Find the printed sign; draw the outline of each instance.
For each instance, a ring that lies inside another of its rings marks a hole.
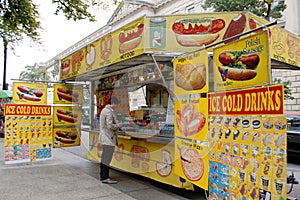
[[[283,85],[276,85],[274,86],[237,91],[232,91],[225,93],[213,93],[209,94],[209,122],[208,141],[210,141],[209,186],[210,199],[264,199],[268,196],[269,199],[286,199],[286,181],[287,173],[286,146],[287,142],[286,131],[287,126],[285,117],[283,115]]]
[[[241,88],[266,84],[270,82],[270,62],[269,49],[268,34],[266,31],[261,33],[242,39],[236,42],[225,45],[215,48],[213,52],[214,56],[214,87],[216,91],[222,91],[230,89]]]
[[[61,80],[72,78],[87,72],[97,69],[141,55],[144,51],[144,16],[132,22],[113,32],[108,33],[108,34],[96,41],[79,50],[73,54],[63,59],[61,63]]]
[[[53,112],[53,118],[54,126],[78,126],[81,124],[82,118],[82,111],[81,107],[77,106],[54,106],[53,109],[54,109]]]
[[[290,64],[291,65],[298,67],[300,66],[300,38],[297,36],[277,26],[275,26],[270,28],[271,34],[271,43],[270,47],[271,53],[271,58],[272,58],[281,62]]]
[[[175,100],[175,110],[174,115],[175,123],[174,128],[175,126],[174,132],[175,136],[187,138],[195,140],[205,141],[207,140],[208,120],[207,122],[208,112],[207,114],[208,100],[205,98],[199,98],[195,99],[187,99]]]
[[[51,106],[43,105],[12,104],[5,104],[5,113],[4,136],[5,156],[4,160],[6,164],[35,161],[38,160],[43,160],[52,158],[52,126],[53,124],[52,119]]]
[[[47,85],[45,84],[34,83],[18,82],[14,82],[13,85],[13,103],[30,104],[47,104]]]
[[[208,54],[206,50],[196,52],[179,57],[174,60],[174,91],[176,96],[180,95],[189,94],[194,94],[206,92],[208,91]]]
[[[59,84],[55,84],[54,87],[54,104],[82,104],[83,100],[83,86],[81,85],[73,85]]]
[[[59,147],[78,146],[80,145],[80,132],[79,128],[75,127],[58,127],[53,129],[53,147],[55,148]]]
[[[178,176],[182,177],[192,183],[206,190],[208,189],[208,165],[209,155],[208,146],[208,142],[202,143],[197,143],[193,142],[183,139],[175,138],[175,158],[177,158],[175,161],[175,172]]]
[[[215,93],[208,93],[209,103],[209,111],[208,109],[209,114],[229,114],[236,115],[245,114],[249,115],[262,114],[283,114],[284,106],[284,91],[282,85],[272,85],[274,86],[269,86],[257,88],[240,90],[223,92]]]

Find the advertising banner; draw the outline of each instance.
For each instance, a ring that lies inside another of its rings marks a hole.
[[[270,48],[271,52],[271,58],[278,61],[292,65],[298,67],[300,66],[300,39],[298,36],[291,33],[277,26],[274,26],[270,28],[271,34]]]
[[[208,76],[209,72],[208,63],[208,54],[207,50],[203,50],[196,52],[192,53],[176,58],[173,63],[174,69],[174,91],[176,96],[187,94],[194,94],[207,92],[209,87],[208,84]]]
[[[5,156],[4,160],[6,164],[35,161],[38,160],[43,160],[52,158],[52,119],[51,106],[43,105],[12,104],[5,104],[5,113],[4,136]]]
[[[90,44],[71,55],[63,59],[61,63],[61,75],[60,79],[63,80],[70,78],[73,78],[77,76],[93,70],[108,66],[115,63],[129,59],[135,57],[144,53],[144,17],[143,17],[132,22],[113,32],[108,32],[108,34],[96,41]]]
[[[282,85],[274,85],[272,86],[268,86],[256,88],[224,92],[210,93],[208,94],[209,104],[209,109],[208,111],[210,115],[223,115],[227,114],[232,115],[241,115],[239,114],[248,115],[267,114],[272,115],[279,114],[283,114],[284,108],[284,91]]]
[[[55,127],[58,126],[77,126],[81,125],[82,117],[82,108],[78,106],[54,106],[53,109],[53,122]]]
[[[208,115],[207,111],[208,105],[208,100],[205,98],[198,98],[196,99],[190,98],[186,99],[175,100],[175,110],[174,115],[175,113],[174,120],[175,118],[174,135],[177,137],[182,137],[194,140],[205,141],[207,140],[208,124]]]
[[[53,128],[53,147],[55,148],[73,146],[79,146],[80,144],[80,135],[81,133],[78,127],[57,127]]]
[[[14,82],[13,85],[13,103],[30,104],[47,104],[47,85],[45,84],[36,83],[18,82]]]
[[[221,13],[215,12],[217,13],[209,13],[177,15],[160,16],[150,17],[146,17],[146,40],[145,44],[146,52],[188,52],[199,49],[204,46],[209,45],[242,33],[260,26],[258,21],[253,19],[253,15],[249,16],[249,13],[245,12],[231,12]],[[240,39],[238,36],[237,38],[224,42],[227,43]]]
[[[132,173],[147,177],[154,180],[180,188],[184,188],[188,190],[193,190],[193,186],[190,182],[183,178],[178,176],[174,172],[174,168],[173,163],[174,159],[174,146],[170,144],[165,144],[148,142],[140,140],[126,139],[119,138],[119,144],[114,153],[113,159],[111,165],[116,168]],[[89,149],[87,157],[92,160],[100,161],[102,152],[102,146],[98,142],[99,133],[95,132],[90,134]]]
[[[284,94],[283,85],[274,85],[274,86],[237,91],[233,91],[221,93],[209,93],[209,127],[208,136],[210,143],[209,184],[210,199],[286,199],[286,184],[287,170],[286,149],[287,141],[286,130],[287,126],[283,111]]]
[[[200,187],[208,191],[208,174],[209,170],[208,166],[209,160],[209,147],[208,142],[192,142],[188,140],[176,138],[175,141],[175,173],[179,176]]]
[[[74,85],[58,84],[54,84],[54,102],[52,103],[57,104],[82,104],[83,100],[83,86],[81,85]]]
[[[214,64],[213,68],[214,72],[214,85],[215,91],[222,91],[232,89],[241,88],[245,88],[251,86],[256,86],[270,83],[270,64],[269,47],[268,34],[265,30],[264,32],[241,39],[236,42],[225,45],[218,47],[213,50],[214,58]]]

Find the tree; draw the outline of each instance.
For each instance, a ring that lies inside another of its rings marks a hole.
[[[274,84],[283,84],[284,86],[284,94],[285,94],[284,98],[285,100],[289,99],[292,100],[295,98],[292,95],[292,90],[288,87],[292,84],[291,83],[290,81],[282,81],[281,79],[275,78],[273,81]]]
[[[206,0],[203,6],[201,6],[205,9],[212,8],[213,10],[217,12],[232,11],[248,11],[253,13],[259,16],[262,16],[268,20],[271,18],[275,18],[276,19],[282,17],[282,12],[286,9],[286,5],[284,0]]]
[[[16,45],[22,41],[24,37],[28,37],[34,42],[41,43],[39,31],[42,29],[41,22],[39,21],[39,17],[38,6],[31,0],[0,0],[0,36],[3,42],[4,50],[4,58],[3,89],[7,89],[6,80],[6,76],[7,54],[8,47],[13,50]],[[108,7],[109,3],[106,3],[100,0],[52,0],[52,3],[57,5],[57,8],[54,14],[58,15],[61,11],[67,19],[78,20],[87,19],[90,21],[95,21],[95,16],[90,13],[89,10],[90,7],[98,7],[104,9]],[[120,0],[114,0],[110,3],[119,4]]]
[[[27,65],[26,67],[25,65],[25,71],[22,71],[20,74],[19,78],[21,79],[28,80],[45,81],[50,80],[51,77],[48,74],[45,67],[41,67],[37,65],[33,66],[31,66]]]

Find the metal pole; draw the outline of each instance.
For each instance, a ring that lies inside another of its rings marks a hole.
[[[5,90],[7,90],[8,89],[6,83],[6,75],[7,59],[7,43],[6,39],[3,39],[4,55],[4,61],[3,76],[3,85],[2,89]]]

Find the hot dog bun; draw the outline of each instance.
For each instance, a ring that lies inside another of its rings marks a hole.
[[[59,137],[55,137],[57,141],[61,141],[59,142],[67,144],[72,144],[76,142],[76,140],[70,139]]]
[[[221,72],[227,70],[228,70],[227,78],[233,80],[240,81],[253,79],[257,74],[257,72],[256,70],[248,69],[243,69],[233,68],[225,66],[218,66],[218,70]]]
[[[135,48],[141,43],[142,39],[141,35],[140,37],[134,38],[130,40],[126,41],[122,43],[120,43],[119,47],[119,51],[120,53],[124,53],[131,50]]]
[[[212,43],[219,38],[219,34],[215,33],[216,34],[205,33],[207,34],[179,34],[175,33],[176,39],[179,44],[183,46],[200,46],[207,45]]]

